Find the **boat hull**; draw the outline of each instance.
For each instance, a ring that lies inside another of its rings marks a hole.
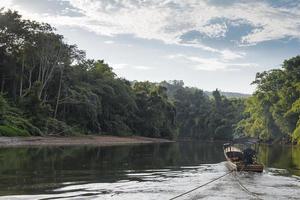
[[[261,163],[246,164],[237,156],[242,154],[242,151],[235,147],[228,147],[224,149],[224,154],[227,161],[225,165],[230,170],[238,171],[257,172],[263,172],[264,167]],[[232,157],[229,157],[230,156]]]

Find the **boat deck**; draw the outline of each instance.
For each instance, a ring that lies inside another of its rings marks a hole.
[[[258,172],[262,172],[264,168],[264,167],[262,164],[255,162],[251,164],[245,164],[242,158],[243,157],[243,153],[240,149],[236,147],[231,146],[229,147],[224,148],[224,154],[227,161],[226,166],[229,170],[243,171]]]

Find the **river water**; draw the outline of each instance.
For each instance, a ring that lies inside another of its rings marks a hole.
[[[46,200],[59,199],[115,199],[119,200],[168,199],[194,188],[228,172],[224,164],[224,157],[221,143],[182,142],[174,143],[103,147],[88,146],[66,147],[44,147],[0,148],[0,199],[42,199]],[[177,199],[300,199],[300,147],[280,146],[281,145],[271,146],[261,145],[256,147],[259,153],[258,158],[265,166],[265,171],[261,173],[237,173],[235,178],[232,173],[212,183]],[[239,185],[237,179],[247,188],[248,192]]]

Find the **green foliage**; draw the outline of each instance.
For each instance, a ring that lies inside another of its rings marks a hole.
[[[1,125],[0,134],[3,136],[15,136],[19,135],[21,136],[36,135],[40,135],[41,133],[39,129],[33,125],[26,119],[24,117],[19,110],[8,105],[8,104],[4,98],[0,95],[0,127]]]
[[[86,134],[102,134],[125,135],[137,134],[152,137],[161,137],[172,138],[176,136],[176,127],[174,122],[175,114],[175,109],[173,105],[168,99],[165,88],[151,83],[138,83],[133,86],[126,80],[118,78],[110,66],[102,60],[90,60],[85,58],[85,53],[77,49],[76,45],[69,45],[65,43],[62,36],[55,33],[53,28],[49,25],[22,19],[18,12],[8,11],[4,13],[3,9],[0,13],[0,44],[0,58],[4,62],[0,62],[0,92],[5,93],[7,98],[18,112],[6,113],[7,105],[3,103],[4,99],[0,99],[0,109],[1,123],[9,127],[5,127],[9,133],[13,132],[11,128],[16,127],[23,130],[27,130],[31,135],[69,135],[79,132]]]
[[[280,140],[290,141],[292,140],[299,141],[300,137],[299,125],[300,107],[300,75],[299,77],[300,69],[300,55],[283,62],[284,63],[282,69],[271,70],[263,73],[258,73],[254,82],[253,83],[257,85],[257,90],[251,98],[247,99],[245,113],[246,117],[239,123],[238,127],[243,130],[246,135],[259,138],[265,140],[277,141]]]
[[[183,81],[164,82],[160,83],[140,82],[131,83],[116,76],[111,67],[102,60],[91,60],[86,58],[84,52],[77,49],[76,45],[69,45],[64,42],[63,36],[56,34],[51,26],[27,20],[23,20],[17,12],[8,11],[6,12],[0,11],[0,91],[10,103],[9,106],[1,96],[0,101],[0,124],[6,135],[71,135],[79,133],[86,134],[138,135],[152,137],[174,138],[178,137],[190,137],[200,139],[230,139],[238,121],[240,120],[244,101],[236,99],[228,99],[220,94],[219,90],[213,91],[213,97],[209,98],[201,89],[184,87]],[[278,111],[273,113],[278,115]],[[293,113],[288,117],[293,117]]]
[[[8,108],[8,106],[6,101],[0,94],[0,121],[1,125],[3,123],[6,111]]]
[[[168,99],[167,92],[166,88],[158,84],[147,82],[136,82],[133,87],[136,97],[137,113],[135,117],[135,121],[133,123],[134,128],[136,133],[143,136],[152,137],[156,137],[173,138],[177,136],[176,128],[175,123],[175,118],[176,112],[172,102]]]
[[[49,135],[55,135],[66,136],[75,135],[77,131],[75,128],[71,127],[65,123],[61,121],[57,120],[53,118],[49,118],[47,121],[46,129],[46,133]]]
[[[16,127],[8,125],[0,125],[0,135],[3,136],[28,136],[30,135],[29,132],[23,129],[20,129]]]
[[[176,115],[176,122],[179,133],[179,137],[188,138],[224,140],[232,139],[234,130],[237,123],[241,120],[244,107],[244,103],[242,99],[228,99],[224,96],[222,96],[218,90],[213,92],[213,98],[209,98],[203,91],[198,89],[185,87],[182,81],[175,81],[171,82],[162,82],[161,84],[167,88],[171,97],[175,101]]]
[[[293,132],[292,137],[293,141],[294,141],[299,144],[300,142],[300,120],[297,124],[297,125],[294,131]]]

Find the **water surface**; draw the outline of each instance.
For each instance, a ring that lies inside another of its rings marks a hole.
[[[88,146],[68,147],[62,147],[0,148],[0,199],[129,199],[169,199],[179,194],[194,188],[228,172],[224,164],[224,158],[221,143],[180,142],[174,143],[103,147]],[[242,189],[233,175],[229,175],[178,199],[254,199],[258,197],[264,199],[300,199],[300,148],[280,145],[272,146],[261,145],[257,147],[259,153],[258,158],[265,166],[265,173],[236,173],[238,179],[251,193]]]

